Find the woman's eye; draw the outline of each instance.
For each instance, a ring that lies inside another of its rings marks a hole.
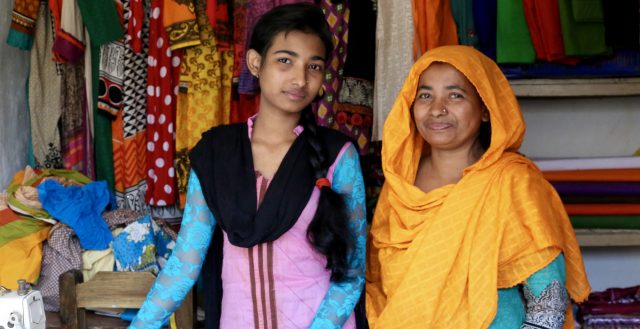
[[[318,64],[310,64],[309,67],[312,70],[318,71],[322,70],[322,66]]]
[[[427,99],[431,98],[431,95],[427,93],[421,93],[417,95],[417,98],[420,99]]]
[[[280,58],[276,60],[281,63],[287,64],[291,63],[291,60],[288,58]]]
[[[463,98],[463,95],[459,93],[452,93],[451,95],[450,93],[450,98],[454,99],[458,99]]]

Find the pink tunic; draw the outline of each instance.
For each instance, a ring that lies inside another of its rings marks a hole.
[[[220,327],[224,329],[231,328],[262,328],[266,329],[299,328],[308,328],[312,321],[330,285],[330,271],[326,269],[326,257],[314,250],[306,237],[307,228],[313,217],[317,208],[319,193],[318,189],[314,189],[309,201],[294,226],[275,241],[261,244],[248,248],[236,247],[229,242],[225,232],[224,236],[222,277],[223,293]],[[269,183],[268,179],[257,173],[256,186],[258,203],[261,202]],[[327,178],[332,179],[334,168],[346,149],[345,145],[328,171]],[[355,328],[355,319],[352,313],[350,317],[342,328]]]

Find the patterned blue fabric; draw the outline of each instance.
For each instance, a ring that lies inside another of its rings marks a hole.
[[[190,171],[186,202],[182,224],[174,250],[165,268],[163,268],[150,291],[137,316],[129,328],[143,329],[160,328],[162,324],[177,308],[197,279],[203,264],[212,237],[216,222],[205,201],[199,181],[195,173]],[[360,169],[358,154],[354,146],[350,145],[339,160],[333,175],[333,188],[345,197],[351,227],[356,240],[354,253],[349,257],[351,279],[341,283],[332,283],[329,288],[310,327],[315,328],[341,328],[352,312],[361,294],[365,279],[366,224],[364,184]]]
[[[171,253],[174,243],[170,236],[165,232],[154,222],[148,214],[134,222],[126,226],[114,239],[113,250],[116,266],[116,271],[148,271],[157,275],[160,270],[165,264]]]
[[[566,279],[564,263],[565,263],[564,256],[561,254],[547,266],[532,275],[520,286],[498,290],[498,307],[496,315],[489,329],[505,329],[520,328],[524,325],[525,318],[533,318],[537,315],[527,313],[527,308],[525,304],[530,302],[523,295],[520,289],[529,289],[536,297],[540,297],[545,290],[555,282],[560,284],[564,289]],[[564,310],[560,310],[558,315],[564,317]],[[558,324],[560,328],[563,324]]]

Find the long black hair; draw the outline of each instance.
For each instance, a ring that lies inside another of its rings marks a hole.
[[[352,249],[353,239],[348,226],[348,221],[344,199],[330,187],[325,186],[320,188],[320,195],[317,210],[307,230],[307,238],[316,250],[324,255],[327,259],[326,268],[331,270],[331,281],[343,281],[347,276],[348,254]],[[252,33],[248,48],[256,50],[264,59],[274,39],[278,34],[296,31],[317,35],[325,46],[325,59],[329,59],[330,54],[333,49],[332,35],[329,30],[324,14],[320,8],[311,4],[299,3],[276,7],[258,19]],[[310,105],[301,112],[300,122],[308,137],[308,149],[309,159],[316,179],[325,178],[329,167],[326,151],[321,141],[320,131]]]

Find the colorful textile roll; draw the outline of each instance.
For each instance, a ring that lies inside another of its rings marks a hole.
[[[543,176],[550,181],[558,181],[571,182],[575,181],[590,182],[602,182],[606,181],[611,182],[640,182],[640,168],[635,169],[605,169],[583,170],[569,170],[547,171],[543,171]]]
[[[586,228],[593,229],[597,228],[604,229],[640,229],[640,216],[636,215],[612,215],[608,216],[602,215],[571,215],[570,220],[573,228]]]
[[[566,194],[579,195],[599,195],[603,194],[616,195],[640,195],[640,182],[550,182],[560,195]]]
[[[640,215],[640,203],[626,204],[608,204],[603,203],[599,204],[564,204],[566,210],[569,215]]]

